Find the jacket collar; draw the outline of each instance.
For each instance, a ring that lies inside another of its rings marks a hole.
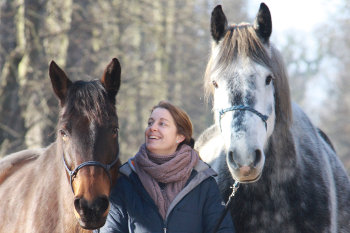
[[[168,209],[166,217],[167,218],[176,205],[192,190],[196,187],[202,182],[208,178],[213,176],[217,176],[217,173],[207,164],[201,160],[200,159],[194,168],[189,179],[189,180],[186,185],[175,198],[171,203]],[[134,174],[137,178],[137,175],[135,171],[135,168],[133,164],[134,162],[131,158],[119,168],[119,172],[124,175],[130,179],[132,174]]]

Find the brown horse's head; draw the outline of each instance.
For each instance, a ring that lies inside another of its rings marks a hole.
[[[74,202],[72,206],[74,213],[82,228],[89,229],[95,229],[104,225],[109,209],[109,198],[111,187],[115,182],[118,174],[118,167],[120,164],[118,157],[119,153],[118,134],[118,119],[115,106],[115,98],[120,86],[120,80],[121,68],[118,60],[115,57],[106,68],[101,80],[72,82],[58,66],[55,62],[51,61],[49,72],[53,88],[55,93],[59,99],[61,108],[58,127],[58,136],[57,140],[58,150],[62,157],[62,165],[63,172],[65,167],[68,180],[71,186],[74,196]]]

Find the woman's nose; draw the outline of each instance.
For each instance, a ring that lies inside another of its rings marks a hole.
[[[151,132],[152,131],[156,131],[157,129],[157,128],[156,124],[152,124],[150,127]]]

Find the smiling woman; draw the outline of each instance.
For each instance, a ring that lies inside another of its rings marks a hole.
[[[96,232],[185,232],[192,232],[205,233],[213,231],[224,208],[221,204],[222,201],[218,187],[213,177],[216,173],[207,165],[199,159],[199,155],[193,148],[194,141],[192,137],[192,124],[187,114],[181,109],[166,101],[162,101],[152,108],[145,134],[145,143],[140,148],[138,153],[120,168],[121,175],[111,195],[111,208],[105,226]],[[233,225],[228,215],[217,232],[234,232]]]
[[[185,137],[181,134],[178,134],[174,120],[169,111],[163,108],[155,108],[152,112],[150,117],[148,121],[148,126],[146,129],[145,134],[146,148],[151,152],[155,154],[162,155],[166,155],[173,154],[176,150],[179,143],[183,141]]]

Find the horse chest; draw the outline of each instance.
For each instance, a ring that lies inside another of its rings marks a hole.
[[[271,192],[259,192],[253,193],[246,190],[239,190],[231,207],[231,214],[238,233],[243,232],[273,232],[284,232],[288,233],[301,232],[309,233],[310,232],[329,232],[329,228],[327,226],[329,223],[329,216],[323,208],[322,206],[314,211],[310,211],[308,204],[301,198],[297,196],[291,196],[284,190],[278,190],[278,189]]]

